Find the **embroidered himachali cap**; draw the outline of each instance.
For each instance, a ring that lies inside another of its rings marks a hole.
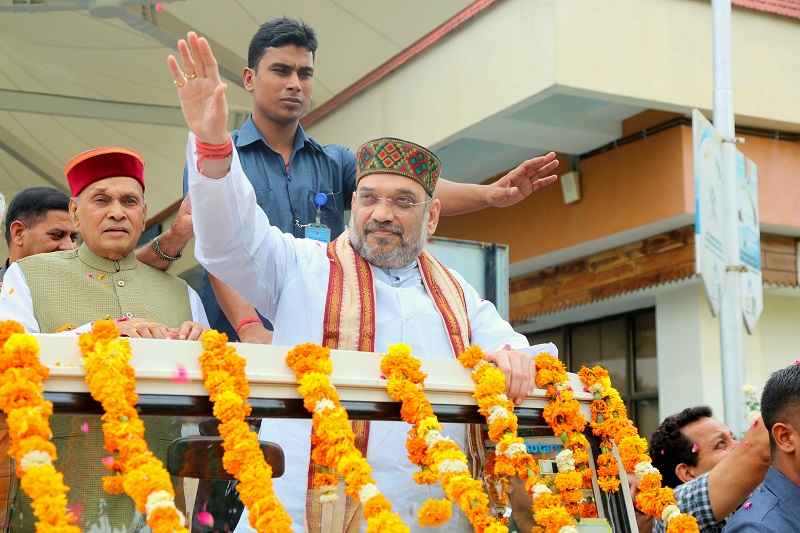
[[[356,184],[363,177],[370,174],[383,173],[389,173],[398,174],[412,179],[420,183],[430,196],[434,196],[434,191],[441,169],[440,160],[429,150],[414,143],[395,138],[386,137],[369,141],[360,146],[357,152],[357,169]]]
[[[70,160],[63,169],[66,176],[73,196],[78,196],[82,190],[92,183],[111,177],[130,177],[136,179],[145,190],[144,175],[144,162],[142,156],[132,149],[117,147],[107,147],[94,149],[81,153]]]

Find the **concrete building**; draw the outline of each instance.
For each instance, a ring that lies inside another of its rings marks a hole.
[[[305,120],[316,139],[356,146],[360,140],[383,134],[412,138],[437,150],[449,178],[480,182],[494,178],[524,158],[553,150],[560,153],[562,185],[542,190],[518,206],[441,220],[437,235],[504,243],[511,247],[510,317],[515,327],[535,341],[554,340],[573,371],[592,363],[607,367],[644,435],[648,435],[661,418],[686,406],[704,403],[723,413],[719,321],[711,313],[695,269],[694,230],[695,203],[691,110],[698,107],[711,117],[713,77],[711,5],[706,1],[624,0],[612,2],[510,0],[493,4],[465,23],[455,26],[403,63],[341,101],[318,109]],[[758,166],[764,300],[764,311],[753,333],[745,338],[746,379],[758,388],[772,371],[798,359],[800,309],[797,270],[797,238],[800,234],[800,143],[800,102],[800,56],[779,51],[800,47],[800,6],[787,2],[734,2],[732,17],[733,88],[739,149]],[[581,199],[568,204],[564,200],[578,185]]]
[[[310,21],[320,32],[314,109],[302,124],[318,141],[356,147],[367,139],[386,134],[409,138],[437,150],[449,179],[478,183],[493,180],[522,160],[552,150],[559,152],[561,183],[542,190],[518,206],[442,220],[437,235],[510,245],[511,322],[534,341],[554,340],[574,371],[583,363],[607,366],[644,436],[664,416],[689,405],[706,403],[723,414],[719,322],[711,313],[696,273],[694,251],[694,183],[691,112],[695,107],[712,117],[712,9],[709,0],[464,0],[432,3],[412,0],[401,13],[387,17],[384,7],[356,2],[273,3],[202,0],[163,3],[163,12],[151,4],[113,1],[50,0],[45,2],[0,3],[0,190],[9,198],[23,186],[63,183],[59,170],[76,152],[109,143],[134,147],[146,157],[149,175],[160,176],[147,187],[153,231],[169,223],[180,201],[185,130],[164,62],[172,43],[190,28],[211,37],[229,84],[232,128],[241,123],[250,107],[249,95],[236,83],[249,39],[261,21],[284,14]],[[764,300],[764,311],[753,333],[745,337],[746,380],[759,387],[771,371],[798,359],[800,307],[797,242],[800,235],[800,53],[800,2],[796,0],[733,0],[732,35],[734,108],[741,151],[758,165]],[[173,270],[192,279],[197,270],[190,257],[183,258]]]

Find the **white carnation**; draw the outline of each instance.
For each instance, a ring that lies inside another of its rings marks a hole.
[[[563,391],[567,390],[572,387],[571,386],[571,381],[567,380],[563,381],[555,384],[555,388],[559,391]]]
[[[487,421],[490,427],[498,418],[506,419],[509,417],[508,412],[506,408],[500,405],[492,405],[487,411],[488,416]]]
[[[185,518],[183,514],[178,511],[175,505],[173,497],[166,490],[160,490],[152,493],[148,496],[145,507],[146,508],[147,520],[149,520],[152,512],[157,509],[162,507],[174,509],[179,518],[181,527],[185,527]]]
[[[25,470],[31,466],[53,465],[52,457],[45,452],[37,450],[32,450],[23,456],[20,462],[22,469]]]
[[[598,382],[597,382],[587,388],[589,392],[594,394],[595,393],[601,394],[603,391],[603,387],[602,383]]]
[[[643,461],[636,464],[634,468],[634,473],[641,478],[642,477],[647,474],[657,473],[658,471],[652,464],[650,461]]]
[[[550,494],[551,490],[544,484],[540,483],[536,483],[532,489],[532,499],[534,500],[540,496],[546,494]]]
[[[321,494],[320,497],[320,503],[333,503],[339,499],[337,492],[337,487],[334,485],[325,485],[320,487]]]
[[[559,472],[569,472],[575,470],[575,460],[573,456],[573,452],[569,449],[565,449],[557,454],[556,461],[557,467]]]
[[[425,435],[425,439],[427,447],[431,448],[437,443],[441,441],[452,441],[447,437],[442,436],[438,430],[431,430]]]
[[[485,360],[481,360],[473,367],[472,372],[473,374],[477,373],[480,368],[486,364],[488,364],[489,363]]]
[[[446,459],[440,462],[438,467],[439,473],[450,472],[466,472],[468,469],[466,464],[462,461],[457,460],[453,459]]]
[[[665,523],[669,523],[671,519],[675,518],[681,514],[680,510],[675,504],[666,506],[662,512],[661,518]]]
[[[526,453],[527,449],[524,443],[516,442],[509,445],[505,450],[504,455],[508,457],[513,459],[515,455],[522,453]]]
[[[331,492],[333,493],[322,493],[320,496],[320,502],[323,503],[332,503],[338,501],[339,498],[337,493],[335,492]]]
[[[319,413],[327,409],[333,409],[337,406],[330,400],[326,398],[323,398],[316,403],[314,407],[314,412]]]
[[[365,503],[372,498],[376,496],[380,493],[376,485],[371,483],[368,483],[361,486],[358,492],[359,500],[361,503]]]

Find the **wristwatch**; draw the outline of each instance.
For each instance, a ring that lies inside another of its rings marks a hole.
[[[182,251],[178,253],[178,255],[174,257],[168,255],[164,253],[160,246],[156,237],[151,241],[151,245],[155,253],[159,258],[172,262],[176,261],[182,257]]]

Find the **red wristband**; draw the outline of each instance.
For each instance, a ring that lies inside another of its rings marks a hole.
[[[233,150],[231,137],[229,135],[227,141],[221,145],[212,145],[200,142],[199,140],[195,140],[197,159],[197,168],[198,172],[202,173],[201,164],[205,159],[216,160],[223,160],[231,156]]]
[[[254,316],[252,317],[246,318],[244,319],[240,322],[238,324],[235,328],[237,335],[239,334],[239,330],[245,325],[251,323],[257,322],[261,322],[261,320],[258,316]]]

